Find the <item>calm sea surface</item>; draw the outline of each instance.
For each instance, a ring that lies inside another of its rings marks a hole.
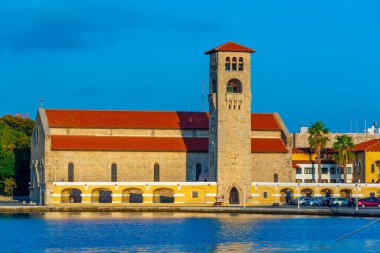
[[[46,213],[42,214],[26,214],[14,215],[0,214],[0,227],[1,235],[0,252],[380,252],[380,222],[373,225],[341,241],[335,241],[339,237],[345,235],[375,220],[373,219],[357,218],[287,216],[281,216],[246,214],[191,214],[169,213]]]

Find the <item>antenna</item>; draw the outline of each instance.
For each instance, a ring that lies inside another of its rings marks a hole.
[[[40,101],[40,108],[43,108],[43,98],[41,98]]]
[[[353,120],[351,115],[350,120],[350,133],[354,132],[353,131],[353,127],[352,129],[353,125]]]
[[[355,133],[358,133],[358,121],[356,117],[356,121],[355,124],[356,122]]]
[[[364,130],[365,128],[365,133],[367,133],[367,124],[366,111],[365,112],[365,123]]]
[[[205,90],[204,82],[204,78],[202,81],[202,111],[205,111],[204,106],[204,88]]]

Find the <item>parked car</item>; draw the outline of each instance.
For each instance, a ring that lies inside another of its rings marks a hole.
[[[332,206],[346,206],[346,208],[349,204],[349,199],[347,198],[335,198],[334,200],[333,198]]]
[[[351,207],[355,207],[356,205],[356,198],[349,198],[349,202],[348,206]]]
[[[315,198],[311,198],[310,201],[309,205],[314,206],[322,206],[323,202],[323,198],[321,197],[313,197]]]
[[[332,204],[333,200],[333,198],[329,197],[325,197],[324,199],[323,197],[322,204],[324,206],[330,206]]]
[[[299,204],[302,206],[306,206],[310,205],[311,197],[300,197],[299,200]]]
[[[380,199],[375,197],[366,197],[368,198],[359,199],[358,202],[358,206],[363,207],[380,207]]]

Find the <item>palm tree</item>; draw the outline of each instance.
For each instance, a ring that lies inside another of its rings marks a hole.
[[[314,123],[313,123],[308,130],[309,135],[308,140],[309,145],[312,153],[317,155],[318,163],[318,181],[321,182],[321,177],[322,173],[321,168],[321,159],[322,161],[321,155],[322,151],[326,146],[328,140],[329,142],[329,136],[328,138],[329,130],[329,129],[325,127],[325,126],[322,121],[318,121]]]
[[[338,136],[336,136],[335,141],[333,144],[334,154],[333,153],[333,158],[338,165],[339,166],[344,169],[344,182],[347,182],[347,170],[346,166],[353,161],[355,156],[353,150],[354,150],[354,146],[353,142],[352,137],[345,134]]]

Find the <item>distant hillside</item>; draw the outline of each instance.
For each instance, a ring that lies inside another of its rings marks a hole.
[[[30,162],[30,144],[31,136],[34,124],[33,120],[16,116],[6,115],[0,118],[0,193],[3,193],[4,185],[4,180],[8,178],[15,178],[18,187],[14,190],[15,195],[28,195],[29,193],[30,170],[29,166]]]

